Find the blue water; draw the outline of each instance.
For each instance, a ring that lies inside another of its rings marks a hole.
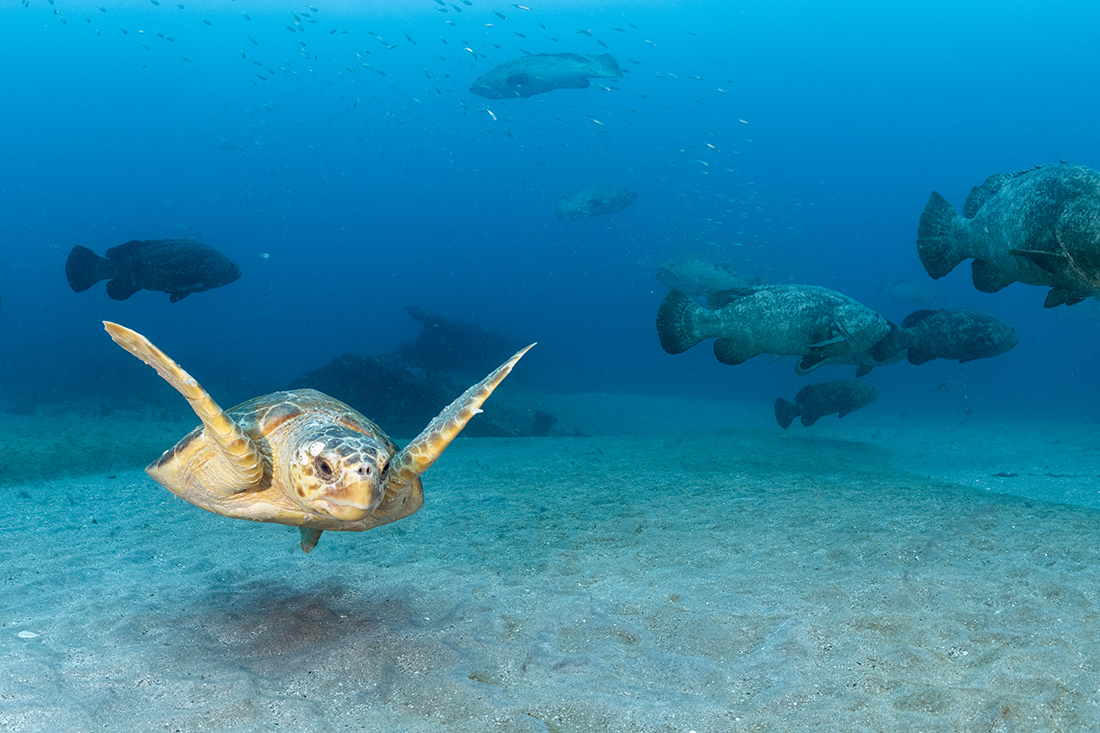
[[[205,2],[102,2],[30,0],[3,4],[0,179],[0,401],[25,408],[143,389],[177,403],[157,377],[110,342],[99,321],[114,320],[143,332],[190,370],[225,404],[270,391],[346,352],[385,353],[418,334],[406,304],[540,343],[521,366],[536,387],[573,392],[613,391],[769,401],[805,385],[789,359],[722,366],[705,344],[675,357],[661,351],[653,323],[664,290],[652,273],[666,258],[686,251],[733,262],[767,281],[823,285],[844,292],[898,322],[915,307],[878,292],[880,279],[928,281],[914,248],[917,220],[931,190],[941,191],[958,209],[968,190],[989,175],[1062,160],[1100,167],[1096,138],[1099,10],[1090,2],[662,2],[535,2],[529,11],[507,3],[365,2]],[[1017,284],[991,296],[974,291],[965,264],[941,282],[948,306],[977,307],[1007,320],[1022,336],[1016,350],[991,360],[878,368],[870,377],[903,413],[937,405],[943,383],[963,385],[976,416],[1089,420],[1100,405],[1092,380],[1098,334],[1094,303],[1044,310],[1045,290]],[[64,258],[76,243],[100,252],[128,240],[181,236],[200,236],[242,266],[239,282],[171,304],[164,293],[141,292],[125,302],[110,301],[101,285],[77,295],[65,283]],[[562,90],[526,99],[491,101],[468,93],[473,79],[523,52],[612,53],[626,73],[606,89]],[[603,179],[629,186],[639,199],[620,213],[574,222],[555,219],[554,204],[566,192]],[[810,379],[851,377],[850,368],[832,367]]]

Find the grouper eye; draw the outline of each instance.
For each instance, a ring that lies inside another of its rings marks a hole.
[[[333,471],[331,466],[328,461],[323,458],[318,458],[315,465],[316,467],[318,476],[325,481],[330,481],[333,477]]]

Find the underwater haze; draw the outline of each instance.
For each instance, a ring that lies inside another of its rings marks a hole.
[[[562,2],[521,4],[455,1],[305,3],[25,0],[2,10],[4,73],[0,191],[5,223],[0,259],[3,400],[23,408],[100,397],[157,381],[110,344],[99,321],[115,320],[148,335],[227,401],[277,389],[343,353],[387,353],[420,331],[403,309],[410,305],[539,344],[528,358],[526,378],[563,392],[613,391],[769,401],[804,384],[785,360],[771,365],[766,355],[734,368],[717,363],[706,344],[675,357],[662,352],[653,321],[665,289],[653,275],[663,260],[685,253],[727,262],[765,282],[821,285],[843,292],[897,323],[916,306],[879,291],[881,281],[931,282],[916,256],[915,233],[922,206],[934,189],[960,209],[966,192],[989,176],[1062,160],[1100,167],[1095,134],[1100,105],[1094,88],[1100,13],[1092,3],[970,2]],[[1042,289],[1017,284],[993,295],[976,292],[964,266],[941,281],[942,307],[968,305],[1001,317],[1020,333],[1019,347],[997,359],[879,369],[871,377],[907,410],[935,406],[945,383],[965,391],[975,413],[1091,419],[1100,404],[1091,377],[1098,332],[1095,302],[1044,310]],[[98,287],[74,294],[64,280],[65,257],[79,243],[98,253],[132,239],[197,238],[226,254],[244,271],[238,282],[170,304],[165,294],[146,291],[116,303]],[[471,83],[495,65],[531,53],[613,54],[624,76],[526,98],[492,100],[470,94]],[[603,180],[633,189],[638,201],[613,214],[572,221],[553,214],[560,196]]]
[[[934,281],[917,253],[918,224],[935,191],[960,213],[972,189],[996,174],[1099,176],[1100,5],[1093,0],[753,1],[213,0],[6,0],[0,4],[0,537],[0,731],[120,731],[503,733],[875,733],[1100,730],[1100,593],[1097,297],[1046,309],[1047,287],[1016,283],[990,294],[975,290],[968,262]],[[729,365],[742,352],[683,326],[690,317],[730,322],[743,313],[799,342]],[[357,408],[410,451],[324,422],[325,401],[296,391],[309,386]],[[446,403],[528,343],[536,342],[441,457],[440,453],[486,393],[451,411]],[[262,412],[219,412],[139,338],[105,320],[136,330],[184,367],[222,407],[288,388]],[[721,281],[711,311],[667,286],[670,261]],[[134,293],[117,273],[164,255]],[[359,494],[329,490],[330,458]],[[999,253],[1002,263],[1045,254],[1038,245]],[[920,249],[947,239],[925,216]],[[855,352],[876,366],[855,380],[856,362],[837,365]],[[994,220],[991,203],[958,229]],[[818,322],[784,320],[809,303]],[[1019,217],[1015,233],[1047,220]],[[193,433],[197,412],[213,430]]]

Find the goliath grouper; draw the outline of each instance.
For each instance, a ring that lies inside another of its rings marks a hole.
[[[125,300],[141,289],[169,293],[172,304],[192,293],[228,285],[242,276],[240,269],[224,255],[206,244],[191,240],[160,240],[142,241],[134,240],[108,249],[103,258],[81,245],[74,246],[66,262],[66,274],[69,284],[75,292],[83,292],[101,280],[108,279],[107,292],[112,299]]]
[[[616,184],[611,183],[591,184],[578,192],[568,194],[559,199],[556,209],[557,218],[562,219],[580,220],[592,216],[613,213],[629,206],[637,197],[636,193]]]
[[[920,218],[917,239],[918,254],[929,275],[938,280],[964,260],[972,257],[973,284],[979,291],[993,293],[1014,282],[1050,287],[1044,307],[1075,304],[1100,291],[1100,173],[1085,166],[1063,163],[1015,173],[993,175],[968,193],[961,218],[941,195],[933,191]]]
[[[838,380],[804,387],[797,393],[793,404],[781,398],[775,400],[775,415],[778,423],[783,429],[787,429],[795,417],[801,416],[802,426],[809,427],[822,417],[836,413],[841,419],[851,412],[874,402],[879,396],[880,390],[876,387],[852,380]]]
[[[738,289],[713,293],[708,299],[709,310],[701,307],[677,289],[670,291],[658,309],[657,330],[663,348],[670,354],[681,353],[706,338],[715,338],[714,351],[716,358],[724,364],[737,365],[761,353],[777,355],[801,355],[800,369],[810,371],[826,359],[869,349],[890,332],[890,325],[882,316],[847,296],[823,287],[803,285],[776,285]]]
[[[939,358],[963,362],[996,356],[1005,353],[1015,347],[1019,341],[1019,336],[1013,328],[999,318],[968,307],[936,310],[918,310],[908,315],[901,324],[902,340],[906,346],[909,363],[917,365]]]
[[[584,89],[590,86],[589,78],[619,78],[623,75],[618,63],[610,54],[604,54],[591,59],[572,53],[556,54],[534,54],[507,61],[495,67],[474,81],[470,92],[491,99],[511,99],[517,97],[525,98],[559,89]]]

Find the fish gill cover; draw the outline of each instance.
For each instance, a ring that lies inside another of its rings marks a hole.
[[[961,212],[969,190],[990,176],[1063,160],[1096,168],[1097,96],[1083,91],[1100,55],[1091,33],[1096,12],[1090,3],[808,3],[489,3],[479,0],[334,3],[22,0],[4,5],[5,98],[0,114],[6,149],[0,167],[5,229],[0,255],[3,407],[20,410],[99,395],[112,404],[174,401],[136,366],[121,364],[99,333],[99,320],[116,320],[160,338],[227,402],[275,390],[344,354],[391,354],[421,331],[403,310],[409,305],[541,346],[524,368],[549,388],[678,394],[760,401],[797,393],[805,378],[757,359],[729,368],[703,348],[670,358],[654,333],[653,317],[667,291],[654,274],[673,258],[700,258],[756,282],[830,287],[898,323],[914,308],[977,308],[1012,325],[1021,345],[996,359],[875,368],[876,384],[920,408],[937,383],[967,381],[973,403],[994,409],[1094,414],[1100,397],[1082,386],[1078,365],[1091,362],[1096,342],[1096,302],[1043,310],[1043,289],[1017,283],[990,295],[975,290],[965,267],[935,282],[934,306],[889,283],[931,283],[916,250],[917,221],[933,189]],[[133,239],[204,242],[241,268],[240,280],[171,302],[161,293],[141,291],[115,302],[98,289],[73,294],[65,278],[65,258],[78,245],[99,254]],[[614,61],[621,74],[577,72],[574,83],[498,100],[471,93],[471,85],[499,66],[541,54]],[[578,220],[555,216],[562,196],[610,182],[638,195],[630,207]],[[821,366],[824,379],[850,375],[850,366]]]

